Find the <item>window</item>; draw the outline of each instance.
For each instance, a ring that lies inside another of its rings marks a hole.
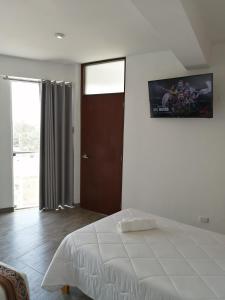
[[[13,166],[14,180],[14,204],[16,208],[21,208],[38,206],[39,200],[39,157],[40,135],[40,87],[38,83],[34,83],[17,81],[12,81],[11,85],[12,103],[13,138]]]
[[[87,95],[96,94],[119,93],[124,92],[124,81],[125,63],[124,58],[120,60],[107,62],[104,63],[92,64],[85,66],[85,86],[84,93]]]

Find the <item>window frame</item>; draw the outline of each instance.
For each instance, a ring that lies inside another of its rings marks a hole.
[[[81,97],[84,96],[99,95],[110,94],[125,93],[126,79],[126,57],[118,57],[120,58],[116,58],[103,60],[91,62],[81,64]],[[124,61],[124,88],[123,92],[104,93],[90,94],[86,94],[85,91],[85,83],[86,85],[85,76],[85,70],[87,66],[96,65],[98,65],[112,62],[116,62],[117,61]]]

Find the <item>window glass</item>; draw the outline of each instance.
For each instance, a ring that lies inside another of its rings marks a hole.
[[[85,68],[85,88],[84,93],[87,95],[92,94],[96,94],[117,93],[124,92],[124,76],[125,60],[119,60],[115,61],[103,63],[88,65]]]

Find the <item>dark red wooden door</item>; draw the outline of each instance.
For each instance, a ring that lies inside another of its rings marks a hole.
[[[83,95],[81,107],[82,112],[81,115],[81,207],[91,210],[107,214],[115,213],[121,209],[122,174],[123,135],[124,113],[124,93],[118,93],[114,94]]]

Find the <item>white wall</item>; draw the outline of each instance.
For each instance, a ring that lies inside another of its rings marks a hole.
[[[11,113],[10,92],[10,87],[9,82],[4,82],[0,79],[0,208],[13,207],[12,184],[12,161],[11,156],[12,158],[11,141]]]
[[[195,73],[214,72],[214,119],[150,119],[147,81],[157,79],[185,75],[186,71],[173,54],[169,52],[156,53],[127,57],[126,91],[125,110],[124,153],[123,182],[123,208],[133,207],[145,210],[163,216],[194,225],[203,226],[198,220],[198,216],[208,216],[211,222],[203,227],[225,233],[225,45],[213,48],[213,56],[210,69],[195,70]]]
[[[79,77],[79,65],[76,64],[72,65],[68,65],[42,61],[23,59],[4,56],[0,56],[0,74],[4,74],[32,78],[39,78],[55,80],[73,81],[73,93],[74,117],[75,136],[74,137],[75,141],[79,140],[79,132],[80,128],[79,121],[79,92],[80,88]],[[12,198],[12,180],[11,137],[11,116],[10,87],[9,82],[2,79],[0,79],[0,141],[1,139],[0,148],[0,208],[12,207],[13,203]],[[79,146],[79,142],[75,147],[75,202],[79,202]]]

